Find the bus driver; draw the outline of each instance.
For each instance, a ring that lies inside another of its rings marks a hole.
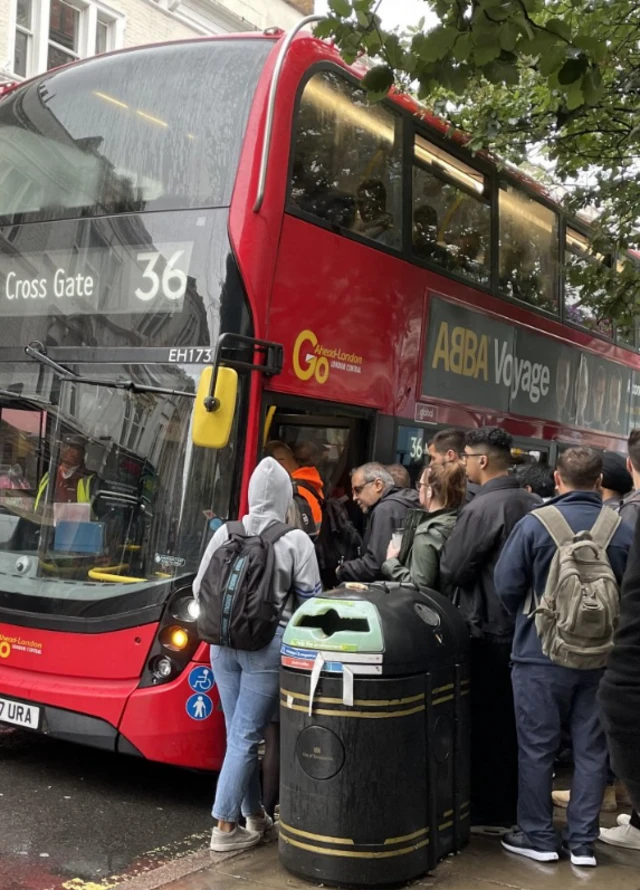
[[[87,471],[85,464],[86,448],[85,440],[81,436],[71,435],[64,438],[62,445],[59,465],[56,473],[55,486],[53,500],[57,503],[91,503],[92,483],[95,477]],[[34,507],[35,511],[44,502],[50,479],[49,472],[45,472],[40,482]]]

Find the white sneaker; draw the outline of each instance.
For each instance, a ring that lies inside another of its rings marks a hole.
[[[610,829],[601,829],[600,834],[600,841],[610,845],[633,850],[640,850],[640,830],[633,827],[629,824],[623,824]]]
[[[261,837],[264,837],[274,825],[274,821],[267,813],[263,811],[263,815],[259,817],[246,817],[246,828],[250,831],[259,833]]]
[[[626,826],[630,824],[631,817],[630,814],[620,814],[617,818],[617,825],[622,826]]]
[[[232,832],[223,832],[216,825],[212,832],[210,847],[212,851],[221,853],[248,849],[260,843],[262,836],[260,833],[248,830],[238,825]]]

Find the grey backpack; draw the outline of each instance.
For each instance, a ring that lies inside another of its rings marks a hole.
[[[534,612],[537,633],[541,640],[543,653],[555,663],[565,667],[588,670],[605,667],[619,616],[619,586],[607,556],[607,548],[621,521],[620,517],[608,507],[603,507],[591,531],[574,532],[556,506],[538,508],[532,513],[549,532],[557,548],[551,563],[545,588],[538,607]]]

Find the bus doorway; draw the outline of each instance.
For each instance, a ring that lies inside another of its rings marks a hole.
[[[325,497],[335,497],[350,496],[350,471],[365,462],[369,453],[370,425],[362,416],[349,416],[328,410],[326,406],[315,407],[304,405],[296,400],[296,405],[272,403],[265,406],[262,442],[263,448],[275,441],[282,442],[290,448],[299,467],[314,467],[321,478]]]

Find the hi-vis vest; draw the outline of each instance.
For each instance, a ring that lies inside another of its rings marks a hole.
[[[91,503],[91,482],[94,477],[92,476],[80,477],[77,482],[77,503]],[[49,483],[49,474],[47,471],[43,476],[39,485],[33,511],[37,510],[40,502],[45,493]]]

